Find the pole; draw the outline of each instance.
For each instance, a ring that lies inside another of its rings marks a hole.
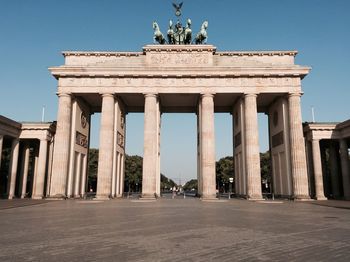
[[[312,113],[312,122],[315,122],[315,117],[314,108],[312,105],[311,109]]]
[[[45,120],[45,105],[43,105],[42,110],[42,117],[41,122],[44,122]]]

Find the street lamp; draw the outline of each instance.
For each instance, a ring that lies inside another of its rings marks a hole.
[[[229,199],[231,199],[232,187],[233,179],[231,176],[229,179],[230,184],[229,182]]]

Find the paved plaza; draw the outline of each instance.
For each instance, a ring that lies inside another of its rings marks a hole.
[[[258,202],[233,199],[213,202],[190,198],[185,199],[162,199],[155,201],[141,201],[136,199],[103,201],[83,200],[49,201],[22,200],[0,201],[0,230],[1,234],[0,253],[0,261],[349,261],[350,253],[350,203],[342,201],[313,201],[307,202],[275,201],[264,201]]]

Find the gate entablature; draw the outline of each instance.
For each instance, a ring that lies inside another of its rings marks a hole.
[[[163,93],[201,93],[212,87],[211,92],[220,93],[244,93],[246,88],[252,88],[257,93],[286,93],[300,91],[300,80],[309,73],[310,68],[293,64],[297,51],[276,51],[216,52],[216,48],[211,45],[148,45],[143,48],[143,52],[64,52],[65,62],[63,66],[49,68],[51,72],[59,81],[59,91],[76,93],[92,93],[101,92],[101,87],[105,87],[108,92],[141,93],[150,92]]]

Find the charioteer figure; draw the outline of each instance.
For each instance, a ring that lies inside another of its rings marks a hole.
[[[191,23],[192,25],[191,19],[187,19],[186,25],[187,26],[183,27],[181,22],[179,18],[180,18],[181,14],[181,10],[183,3],[182,1],[180,4],[173,3],[175,10],[175,14],[178,18],[176,23],[174,26],[172,20],[169,21],[169,28],[167,32],[167,42],[165,38],[156,22],[153,22],[154,36],[154,43],[162,44],[179,45],[186,44],[184,45],[193,44],[206,44],[207,40],[207,35],[208,21],[204,21],[199,32],[196,35],[195,39],[192,42],[192,34]]]

